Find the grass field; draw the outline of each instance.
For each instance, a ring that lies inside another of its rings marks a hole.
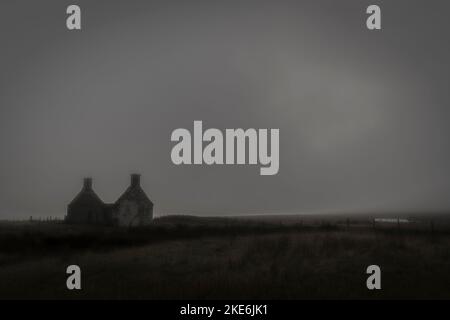
[[[256,299],[394,299],[401,298],[450,299],[450,229],[422,224],[374,224],[369,220],[337,217],[328,219],[272,218],[231,219],[224,218],[166,217],[155,220],[151,226],[133,229],[126,229],[70,226],[57,222],[0,222],[0,299]],[[70,291],[66,289],[66,267],[72,264],[80,265],[82,272],[82,291]],[[369,291],[366,287],[366,267],[372,264],[380,265],[382,273],[382,290]]]

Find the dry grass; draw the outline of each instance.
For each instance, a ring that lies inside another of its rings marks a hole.
[[[263,225],[242,227],[242,222],[211,223],[197,230],[184,221],[179,225],[166,226],[169,231],[160,232],[158,237],[148,235],[149,229],[129,231],[111,229],[79,228],[63,226],[49,226],[39,229],[20,226],[0,226],[0,235],[3,239],[0,249],[0,299],[21,298],[176,299],[244,299],[383,298],[450,298],[450,237],[446,234],[432,235],[425,232],[399,232],[395,230],[374,230],[370,228],[311,227],[273,226]],[[65,269],[70,264],[78,264],[82,270],[82,290],[78,292],[68,291],[65,287]],[[382,291],[367,291],[365,268],[371,264],[379,264],[382,270]],[[72,242],[84,240],[83,245],[77,246]],[[19,240],[19,244],[14,251],[14,240]]]

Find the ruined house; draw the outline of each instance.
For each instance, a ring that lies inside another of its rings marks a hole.
[[[75,198],[69,203],[65,220],[67,223],[76,224],[108,225],[113,226],[141,226],[150,222],[153,217],[153,204],[141,187],[140,182],[140,175],[136,174],[131,174],[131,184],[115,203],[104,203],[94,191],[92,187],[92,178],[85,178],[83,188]]]

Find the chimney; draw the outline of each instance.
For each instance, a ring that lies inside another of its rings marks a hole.
[[[140,186],[140,174],[131,174],[131,185],[132,187],[136,187]]]
[[[83,187],[84,190],[91,190],[92,188],[92,178],[84,178]]]

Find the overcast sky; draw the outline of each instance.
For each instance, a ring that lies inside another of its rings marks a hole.
[[[66,204],[80,191],[83,176],[93,176],[95,190],[104,201],[113,202],[128,186],[130,172],[142,173],[142,186],[154,203],[156,213],[216,214],[420,210],[450,210],[450,82],[449,1],[350,1],[261,1],[194,1],[46,1],[1,1],[0,10],[0,219],[65,214]],[[259,176],[259,166],[175,166],[170,159],[172,131],[177,128],[192,128],[194,120],[203,120],[203,128],[280,128],[280,171],[274,176]],[[365,26],[367,5],[376,3],[382,8],[382,31],[368,31]],[[82,30],[73,32],[66,29],[66,6],[75,3],[81,6],[82,12]]]

